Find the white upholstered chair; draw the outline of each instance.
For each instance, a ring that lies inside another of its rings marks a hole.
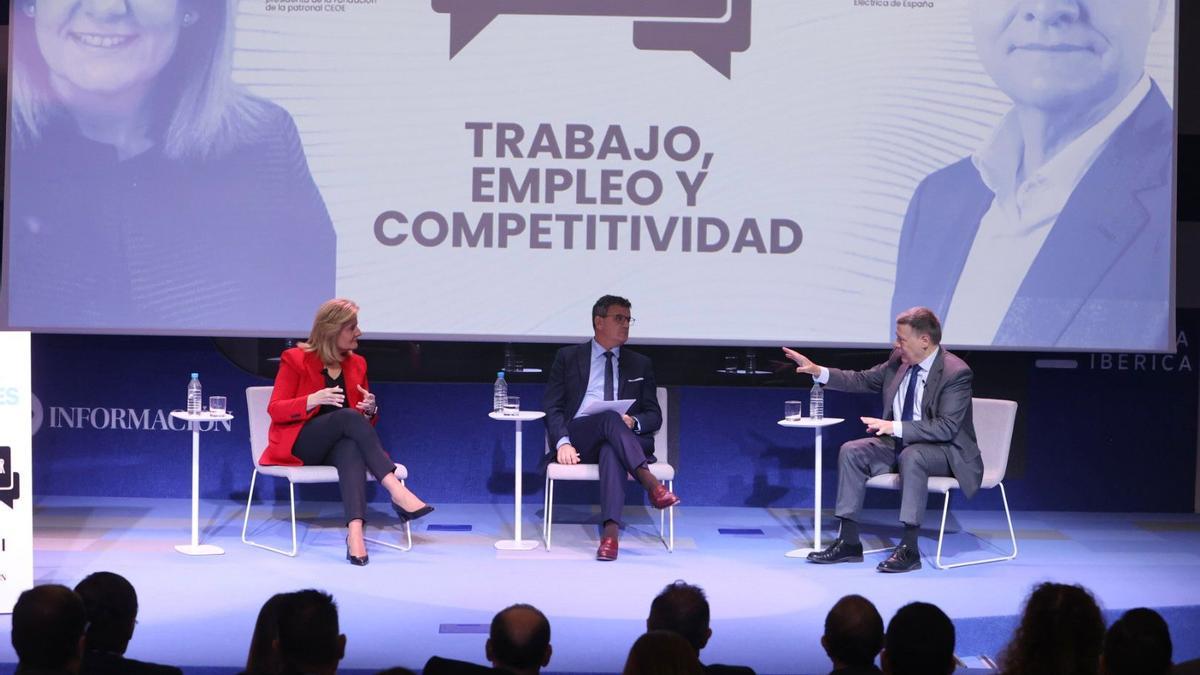
[[[554,486],[556,481],[599,481],[599,470],[597,464],[586,464],[564,465],[552,461],[547,464],[544,495],[543,530],[544,543],[548,551],[551,547],[553,512]],[[654,434],[654,452],[655,462],[648,464],[650,471],[657,480],[666,484],[668,490],[674,491],[673,483],[675,476],[675,470],[667,461],[668,432],[670,421],[668,413],[668,396],[666,387],[658,387],[656,391],[657,400],[662,413],[662,425]],[[659,530],[660,538],[669,551],[673,553],[674,543],[674,506],[659,512],[660,517]],[[547,445],[546,451],[551,453],[551,448]]]
[[[251,455],[254,467],[245,513],[241,538],[243,543],[293,557],[297,554],[298,546],[296,531],[295,484],[338,483],[338,473],[335,466],[265,466],[258,463],[266,447],[270,420],[267,409],[273,386],[255,386],[246,388],[247,414]],[[257,477],[261,475],[287,479],[289,490],[291,537],[291,551],[256,542],[246,537]],[[407,521],[404,525],[405,544],[400,545],[372,538],[364,537],[367,541],[407,552],[412,546],[411,526]],[[396,464],[395,475],[403,483],[407,477],[407,470],[402,464]],[[373,476],[367,473],[367,480],[374,480]]]
[[[982,456],[984,468],[981,490],[999,487],[1011,542],[1011,552],[1002,556],[942,565],[941,556],[951,490],[960,489],[958,481],[952,477],[929,477],[929,492],[944,494],[941,521],[934,564],[939,570],[1015,559],[1018,552],[1012,520],[1003,483],[1007,467],[1017,408],[1017,403],[1013,401],[981,398],[972,398],[972,415],[978,443]],[[898,473],[890,473],[869,478],[866,487],[893,490],[900,490],[901,478]],[[876,552],[890,549],[875,549],[867,552]]]

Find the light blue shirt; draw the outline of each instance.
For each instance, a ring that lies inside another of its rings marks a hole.
[[[591,345],[590,367],[588,385],[580,405],[580,410],[584,410],[591,401],[604,401],[604,373],[606,365],[605,348],[600,345],[593,339]],[[619,375],[620,345],[610,350],[613,354],[613,391],[614,399],[619,398],[620,380]],[[557,440],[556,448],[571,442],[568,435]],[[638,432],[640,428],[640,422],[635,418],[634,432]],[[582,415],[577,411],[575,419]]]
[[[940,349],[938,346],[919,364],[920,368],[913,407],[913,421],[920,421],[924,390],[929,373]],[[903,438],[903,424],[901,420],[903,405],[903,397],[907,390],[909,380],[912,376],[913,371],[910,367],[898,387],[892,403],[893,421],[893,436]],[[829,381],[829,370],[822,366],[819,374],[814,377],[815,381],[823,385]]]

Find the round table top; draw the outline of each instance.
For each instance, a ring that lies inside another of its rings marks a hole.
[[[804,418],[796,419],[783,419],[776,422],[781,426],[792,428],[817,428],[835,425],[845,421],[844,418],[839,418],[825,417],[821,419]]]
[[[211,413],[207,411],[203,411],[197,414],[191,414],[184,410],[174,410],[170,412],[170,416],[177,419],[188,421],[195,421],[199,422],[206,421],[225,421],[232,420],[233,416],[228,412],[216,414]]]
[[[531,421],[543,418],[546,412],[540,411],[534,411],[522,410],[514,415],[507,415],[493,411],[487,415],[492,419],[502,421]]]

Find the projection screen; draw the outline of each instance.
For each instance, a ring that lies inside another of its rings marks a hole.
[[[1099,0],[1053,3],[993,0],[239,0],[72,3],[22,0],[12,3],[4,268],[6,325],[35,331],[266,336],[304,335],[319,302],[342,295],[362,305],[362,325],[373,337],[554,341],[586,335],[590,305],[605,292],[632,299],[639,342],[877,346],[890,342],[895,313],[913,305],[931,306],[943,319],[947,344],[1000,349],[1173,350],[1176,7],[1172,0]]]

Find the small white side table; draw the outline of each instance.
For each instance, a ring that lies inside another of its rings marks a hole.
[[[514,538],[510,540],[501,540],[494,543],[495,548],[501,550],[513,550],[526,551],[535,549],[539,544],[535,541],[522,539],[522,423],[526,421],[534,421],[544,417],[545,413],[541,411],[526,411],[522,410],[515,415],[507,415],[497,412],[489,412],[489,417],[494,420],[515,422],[514,503]]]
[[[199,544],[198,531],[199,473],[199,459],[200,425],[205,422],[216,422],[232,420],[233,416],[229,413],[215,414],[204,412],[197,414],[190,414],[185,411],[172,411],[169,416],[187,422],[192,435],[192,495],[191,518],[191,539],[190,544],[174,546],[175,550],[183,554],[200,556],[224,554],[224,550],[219,546],[208,544]]]
[[[822,428],[842,423],[844,418],[834,418],[826,417],[819,420],[809,418],[795,419],[785,419],[777,421],[780,426],[791,428],[806,428],[813,429],[815,438],[814,495],[814,531],[812,547],[793,550],[786,553],[786,557],[793,558],[806,557],[809,553],[822,550],[821,537],[822,495]]]

